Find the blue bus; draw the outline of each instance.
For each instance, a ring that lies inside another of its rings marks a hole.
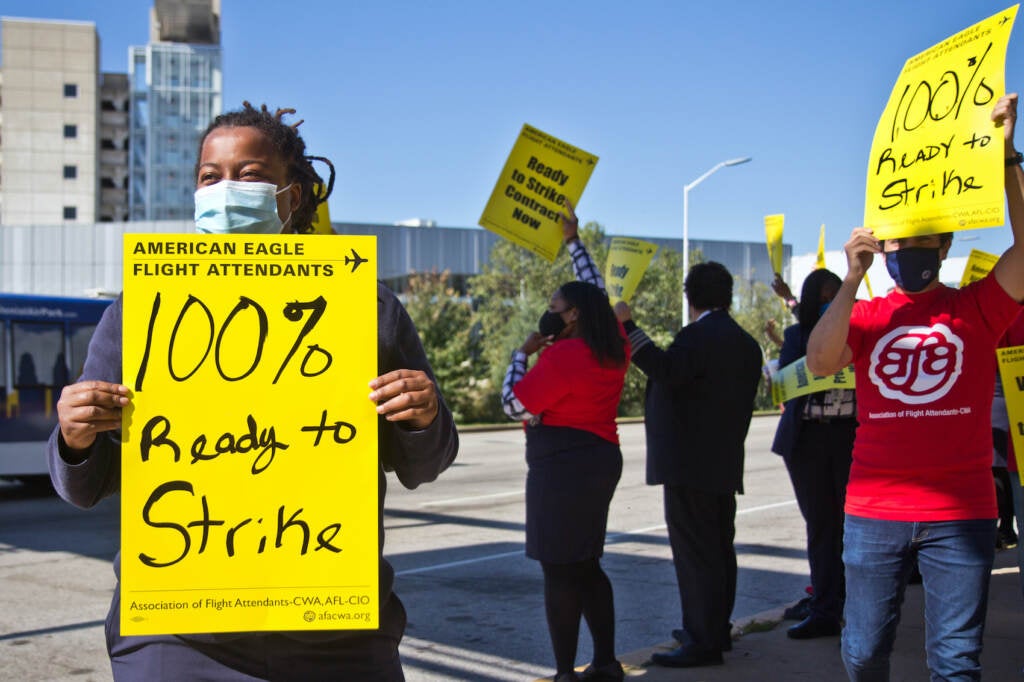
[[[18,479],[30,483],[38,483],[48,479],[45,443],[57,422],[56,404],[63,386],[73,382],[81,373],[90,339],[103,312],[113,300],[0,293],[0,479]]]

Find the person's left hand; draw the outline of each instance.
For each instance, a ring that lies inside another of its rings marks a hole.
[[[433,422],[439,412],[439,405],[435,384],[423,370],[398,369],[387,373],[372,380],[369,385],[373,390],[369,395],[369,399],[377,404],[376,413],[393,422],[408,422],[408,427],[417,430],[425,429]]]
[[[578,238],[579,221],[574,211],[574,207],[567,197],[564,201],[565,211],[558,213],[561,219],[564,242],[567,244],[572,241]]]
[[[528,356],[554,343],[554,336],[545,336],[536,331],[530,333],[520,348],[520,350]]]

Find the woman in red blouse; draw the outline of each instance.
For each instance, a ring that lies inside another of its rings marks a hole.
[[[544,574],[546,614],[557,666],[556,682],[576,680],[623,680],[624,672],[614,653],[614,604],[611,584],[601,565],[609,506],[623,467],[615,419],[629,360],[628,341],[612,310],[599,273],[578,237],[578,220],[568,203],[563,228],[578,281],[563,284],[551,297],[549,307],[540,320],[539,331],[531,333],[513,356],[503,386],[503,401],[506,414],[525,421],[528,472],[526,491],[526,556],[540,561]],[[577,677],[574,669],[581,615],[586,620],[593,639],[594,661]],[[533,368],[526,371],[527,357],[543,349]]]

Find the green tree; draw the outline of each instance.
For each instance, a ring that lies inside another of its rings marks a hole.
[[[486,416],[489,408],[486,403],[488,399],[478,378],[483,360],[479,333],[474,325],[472,308],[468,299],[460,296],[450,285],[450,272],[413,273],[409,281],[409,291],[405,306],[416,326],[439,385],[447,403],[458,423],[473,423]]]
[[[778,358],[779,348],[766,333],[767,322],[773,321],[780,336],[782,329],[792,321],[789,310],[785,306],[781,299],[772,292],[769,286],[761,282],[752,282],[737,277],[734,292],[733,318],[758,341],[766,366],[770,360]],[[756,409],[772,409],[776,407],[772,402],[769,382],[763,380],[757,394]]]

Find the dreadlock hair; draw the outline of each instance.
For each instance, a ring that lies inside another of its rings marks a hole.
[[[625,341],[619,332],[619,324],[612,310],[607,294],[600,288],[593,284],[579,281],[573,281],[561,285],[560,290],[563,298],[578,311],[577,326],[579,336],[586,344],[600,365],[605,366],[618,366],[626,362]]]
[[[805,279],[802,286],[799,306],[797,312],[798,321],[802,331],[808,335],[821,317],[820,306],[821,292],[825,285],[831,283],[837,292],[843,282],[838,275],[826,269],[815,269]]]
[[[295,114],[295,108],[279,108],[272,115],[264,103],[258,110],[248,102],[244,100],[242,109],[219,114],[209,125],[200,138],[194,175],[198,176],[202,147],[208,135],[216,129],[224,127],[254,127],[266,136],[287,164],[289,180],[298,183],[301,189],[299,204],[293,209],[291,224],[293,231],[299,233],[310,233],[313,229],[312,222],[318,205],[327,200],[333,190],[335,171],[332,163],[323,157],[305,155],[305,143],[297,131],[303,120],[288,124],[282,121],[284,114]],[[326,184],[312,166],[312,161],[321,161],[329,167],[330,173],[329,180]]]

